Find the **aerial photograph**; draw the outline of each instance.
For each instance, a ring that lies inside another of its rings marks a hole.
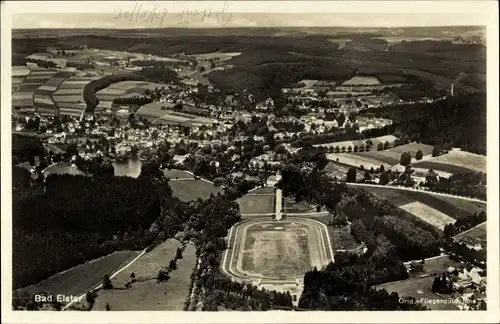
[[[464,311],[487,310],[487,285],[486,26],[468,23],[461,16],[437,17],[346,14],[235,13],[228,2],[179,12],[127,3],[109,13],[26,13],[13,16],[11,53],[12,235],[12,311],[189,311]]]

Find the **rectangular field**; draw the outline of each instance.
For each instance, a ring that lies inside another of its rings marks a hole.
[[[412,165],[416,167],[417,168],[428,169],[432,169],[436,171],[440,171],[445,172],[451,174],[477,172],[471,169],[476,167],[471,165],[467,167],[438,162],[433,160],[424,160],[426,161],[418,162]],[[478,171],[481,172],[485,172],[483,171]]]
[[[284,277],[303,276],[304,273],[311,269],[308,244],[307,232],[303,229],[283,229],[266,230],[255,228],[255,230],[248,229],[246,239],[244,243],[244,249],[242,263],[242,269],[251,273],[258,273],[267,277]]]
[[[195,200],[199,198],[204,199],[208,199],[210,196],[210,194],[216,194],[223,191],[222,189],[213,185],[202,180],[196,180],[169,181],[169,184],[173,192],[173,196],[183,201],[188,201]]]
[[[379,168],[382,164],[386,169],[392,166],[392,164],[383,162],[376,159],[365,156],[360,156],[355,154],[349,153],[330,153],[325,155],[328,160],[337,162],[354,167],[359,168],[363,166],[365,170],[373,167],[374,169]]]
[[[187,172],[180,170],[164,170],[163,172],[165,177],[169,178],[170,179],[190,179],[194,178],[193,175]]]
[[[401,153],[394,152],[387,150],[385,151],[376,151],[362,152],[358,152],[348,153],[354,155],[352,156],[357,156],[366,158],[381,162],[387,165],[394,165],[399,163]]]
[[[397,206],[399,206],[416,201],[420,202],[433,208],[455,219],[457,219],[472,214],[469,210],[478,210],[475,208],[481,208],[481,203],[473,202],[451,197],[444,197],[436,195],[423,191],[422,192],[416,191],[399,190],[396,188],[372,187],[363,187],[363,189],[379,197],[379,198],[388,200]]]
[[[375,288],[380,289],[386,289],[389,293],[393,292],[397,292],[400,297],[415,297],[417,304],[421,298],[427,298],[430,300],[444,300],[443,298],[437,295],[430,291],[434,278],[435,277],[430,276],[423,278],[415,278],[392,282],[380,285],[375,286]],[[436,303],[434,304],[426,303],[422,305],[434,310],[457,310],[458,308],[451,303]]]
[[[449,153],[415,164],[416,167],[431,168],[433,163],[441,168],[444,168],[449,166],[449,170],[453,170],[455,167],[457,171],[461,169],[477,172],[486,172],[486,156],[470,153],[469,152],[452,150]],[[457,173],[455,172],[450,172],[451,173]]]
[[[239,203],[240,208],[240,212],[242,215],[249,214],[260,214],[275,213],[275,194],[267,195],[256,195],[248,194],[240,198]]]
[[[110,305],[112,311],[143,311],[147,310],[176,311],[182,311],[184,306],[185,299],[189,294],[190,277],[196,263],[195,247],[188,244],[182,254],[182,259],[177,260],[177,268],[169,273],[170,277],[167,281],[158,283],[154,277],[160,268],[168,266],[169,261],[173,258],[180,243],[174,240],[169,240],[145,255],[125,271],[119,274],[116,278],[112,279],[113,284],[117,289],[99,291],[96,301],[92,310],[99,311],[104,311],[106,308],[106,303]],[[136,275],[137,282],[131,284],[127,290],[123,284],[129,279],[132,272]]]
[[[108,255],[88,262],[57,274],[47,279],[42,281],[35,285],[20,289],[20,292],[25,291],[32,293],[38,293],[43,291],[54,294],[75,295],[82,294],[101,283],[105,274],[111,274],[115,271],[135,258],[140,253],[135,251],[119,251]]]
[[[398,207],[416,216],[430,224],[440,229],[440,230],[444,230],[445,225],[455,223],[456,220],[441,212],[440,211],[420,202],[413,202],[405,204]]]

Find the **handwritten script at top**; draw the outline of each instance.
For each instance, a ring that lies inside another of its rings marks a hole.
[[[175,21],[171,21],[169,25],[188,25],[202,22],[213,23],[224,26],[231,21],[232,15],[228,10],[229,5],[226,1],[220,8],[206,8],[198,10],[184,10],[180,12],[172,12],[171,15]],[[166,21],[167,16],[169,12],[167,8],[157,8],[156,6],[152,9],[144,9],[141,3],[136,3],[132,11],[122,10],[117,12],[117,15],[113,18],[125,21],[147,23],[162,26]]]

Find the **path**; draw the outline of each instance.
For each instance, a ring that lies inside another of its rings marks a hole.
[[[487,204],[487,201],[475,198],[470,197],[466,197],[455,195],[442,193],[418,189],[403,187],[388,186],[371,184],[359,183],[345,183],[348,185],[363,187],[387,188],[390,189],[408,191],[427,193],[427,194],[455,198],[469,201],[483,203]]]
[[[146,249],[145,249],[135,258],[127,264],[113,273],[110,277],[110,279],[114,278],[117,275],[130,266],[146,253]],[[61,309],[63,311],[67,309],[73,304],[78,301],[82,300],[86,297],[87,292],[74,299],[73,299]],[[100,284],[99,285],[91,289],[88,291],[100,289],[104,285]]]

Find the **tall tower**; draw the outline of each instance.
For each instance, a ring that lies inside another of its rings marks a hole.
[[[454,85],[452,82],[451,87],[451,91],[450,92],[451,96],[454,96]]]

